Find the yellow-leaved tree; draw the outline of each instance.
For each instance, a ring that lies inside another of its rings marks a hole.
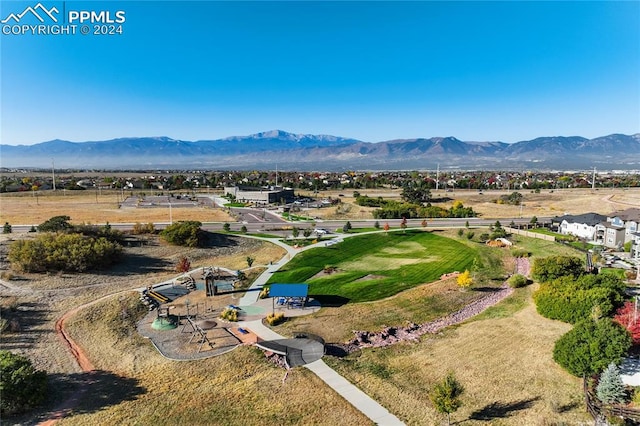
[[[469,270],[465,270],[464,272],[460,274],[457,278],[457,282],[458,286],[462,289],[466,289],[470,287],[473,283],[473,278]]]

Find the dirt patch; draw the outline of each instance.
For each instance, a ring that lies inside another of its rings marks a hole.
[[[380,275],[370,274],[368,275],[367,275],[354,281],[355,282],[361,282],[373,280],[388,278],[386,276]]]

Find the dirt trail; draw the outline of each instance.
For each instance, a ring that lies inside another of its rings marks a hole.
[[[97,299],[88,303],[79,306],[65,313],[56,321],[55,328],[56,332],[70,352],[76,362],[78,367],[82,372],[89,373],[87,379],[81,383],[79,389],[70,397],[58,405],[55,409],[50,419],[39,423],[39,426],[52,426],[59,420],[71,413],[74,408],[78,405],[82,397],[88,390],[93,381],[91,373],[95,371],[94,366],[88,358],[83,350],[71,337],[65,329],[65,323],[78,312],[83,309],[120,294],[128,291],[121,291]]]

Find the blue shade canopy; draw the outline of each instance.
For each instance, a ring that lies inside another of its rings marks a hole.
[[[307,297],[308,293],[308,284],[273,284],[270,286],[269,295],[271,297]]]

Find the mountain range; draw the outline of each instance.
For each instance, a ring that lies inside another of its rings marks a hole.
[[[218,170],[243,169],[322,170],[412,170],[443,168],[453,168],[466,170],[489,169],[563,170],[597,168],[601,170],[624,169],[640,169],[640,134],[628,135],[616,134],[590,139],[578,136],[564,137],[544,137],[514,143],[494,142],[465,142],[452,137],[439,137],[395,140],[373,143],[335,136],[296,134],[275,130],[245,136],[236,136],[213,140],[187,141],[163,137],[120,138],[106,141],[74,142],[56,140],[30,145],[0,145],[0,168],[50,168],[54,159],[56,168],[87,169],[214,169]]]

